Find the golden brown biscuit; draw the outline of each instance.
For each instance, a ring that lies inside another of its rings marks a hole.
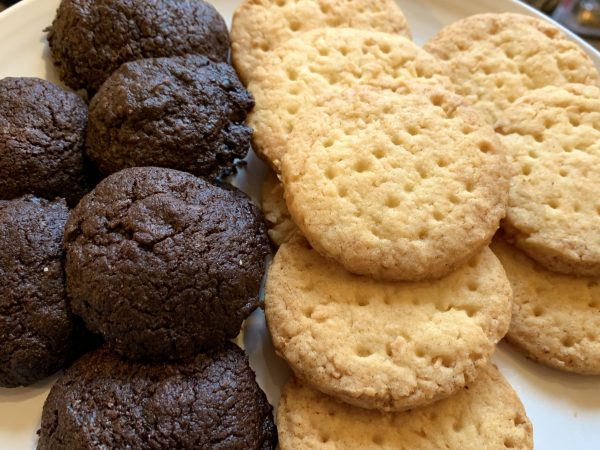
[[[506,13],[474,15],[458,21],[444,28],[426,44],[424,48],[448,64],[449,75],[456,86],[457,92],[470,100],[480,109],[488,123],[493,124],[500,114],[517,99],[529,91],[549,85],[560,85],[568,83],[600,84],[600,76],[591,58],[559,29],[546,21],[523,15]]]
[[[548,87],[528,93],[504,112],[496,127],[512,164],[512,173],[506,219],[503,224],[514,244],[549,270],[575,275],[600,277],[600,87],[570,84],[559,87]]]
[[[545,269],[524,254],[500,239],[495,239],[492,245],[492,249],[504,266],[512,287],[514,297],[512,321],[506,339],[533,360],[552,367],[567,371],[584,374],[600,374],[600,278],[587,278],[556,274]]]
[[[413,92],[404,94],[379,91],[364,87],[325,99],[322,106],[299,113],[283,160],[282,173],[286,202],[294,221],[317,251],[340,262],[350,272],[391,280],[414,280],[439,278],[457,269],[489,243],[505,213],[509,168],[503,149],[493,129],[482,121],[476,111],[459,96],[440,87],[423,89],[412,84]]]
[[[435,84],[443,83],[447,87],[451,87],[449,80],[443,74],[443,66],[432,56],[404,37],[374,31],[343,28],[312,30],[287,42],[271,54],[264,66],[259,68],[248,86],[255,98],[256,104],[248,119],[248,123],[254,130],[253,139],[255,151],[277,171],[293,126],[301,112],[311,109],[325,94],[340,93],[347,88],[366,84],[383,88],[398,89],[407,80],[419,79],[424,83]]]
[[[350,274],[333,261],[324,258],[305,244],[288,242],[281,245],[268,274],[265,289],[265,313],[276,351],[288,362],[296,375],[312,387],[346,402],[365,408],[396,411],[427,405],[453,394],[475,378],[479,369],[487,364],[497,342],[503,337],[509,326],[511,310],[511,289],[501,264],[489,249],[485,249],[462,268],[442,279],[431,282],[378,282],[369,278]]]
[[[234,13],[231,32],[232,50],[232,62],[245,85],[252,79],[256,69],[264,65],[265,56],[286,41],[304,32],[319,28],[348,27],[358,29],[374,30],[403,35],[410,39],[410,30],[405,17],[395,1],[390,0],[244,0]]]
[[[517,394],[494,366],[490,365],[482,369],[477,379],[459,393],[432,406],[401,413],[383,413],[356,408],[339,402],[304,385],[293,377],[284,388],[277,415],[280,450],[372,450],[440,450],[465,450],[502,449],[533,450],[533,435],[532,426]]]

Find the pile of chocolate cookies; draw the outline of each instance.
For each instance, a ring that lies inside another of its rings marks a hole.
[[[28,386],[70,365],[51,389],[43,411],[38,449],[123,448],[171,448],[274,449],[278,441],[271,410],[243,351],[228,341],[238,335],[243,321],[259,306],[259,289],[270,247],[262,214],[245,194],[222,180],[248,152],[252,130],[243,123],[255,103],[227,62],[230,43],[225,21],[211,5],[201,0],[63,0],[48,33],[51,55],[63,81],[81,96],[39,78],[7,78],[0,81],[0,278],[0,387]]]

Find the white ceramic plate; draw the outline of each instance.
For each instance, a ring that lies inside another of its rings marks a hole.
[[[533,423],[536,449],[543,450],[600,450],[600,377],[585,377],[566,374],[534,364],[513,351],[505,344],[501,344],[494,359],[518,392]],[[59,0],[26,0],[0,14],[0,78],[7,76],[35,76],[58,82],[58,77],[48,57],[48,51],[43,29],[51,23]],[[18,450],[35,448],[43,403],[53,378],[30,388],[0,389],[0,450]],[[398,0],[410,22],[415,41],[421,44],[443,26],[468,15],[486,12],[513,12],[540,15],[535,11],[512,0]],[[277,405],[281,387],[288,374],[287,368],[274,354],[265,328],[263,315],[259,310],[246,322],[243,340],[260,383],[272,404]],[[250,157],[247,170],[236,177],[236,184],[257,197],[265,168],[255,157]],[[229,23],[238,0],[211,0]],[[600,69],[600,54],[577,38],[572,36],[583,45]]]

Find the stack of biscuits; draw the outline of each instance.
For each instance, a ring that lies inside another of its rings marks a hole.
[[[467,18],[443,29],[422,48],[412,42],[406,18],[393,0],[246,0],[235,13],[232,30],[232,60],[241,78],[257,101],[249,117],[255,150],[273,170],[263,184],[263,209],[271,227],[270,236],[279,249],[270,268],[265,286],[265,312],[275,349],[289,364],[294,375],[284,388],[277,417],[281,449],[317,448],[472,449],[533,448],[532,429],[519,398],[490,361],[495,345],[505,336],[534,359],[564,369],[584,373],[600,373],[600,286],[600,205],[597,194],[600,190],[600,75],[588,55],[556,28],[538,19],[512,14],[485,14]]]

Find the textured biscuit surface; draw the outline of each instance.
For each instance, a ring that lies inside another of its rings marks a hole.
[[[76,94],[69,92],[50,82],[37,78],[5,78],[0,81],[0,172],[0,199],[12,199],[25,194],[32,194],[52,200],[58,197],[66,198],[70,205],[74,205],[92,186],[87,176],[83,150],[88,117],[87,107],[84,101]]]
[[[444,28],[425,45],[425,49],[448,63],[449,75],[456,86],[457,92],[471,100],[482,112],[489,123],[493,124],[500,113],[526,92],[549,85],[561,85],[567,83],[600,83],[600,77],[590,57],[574,42],[567,37],[561,30],[545,21],[527,16],[507,13],[475,15],[456,22]]]
[[[144,166],[167,167],[192,173],[199,176],[214,177],[231,168],[235,158],[243,159],[249,149],[252,131],[243,123],[248,112],[254,105],[252,97],[241,84],[232,68],[227,63],[216,63],[205,57],[196,54],[182,57],[154,58],[125,63],[107,79],[90,103],[90,117],[86,140],[86,152],[104,173],[112,173],[127,167]]]
[[[262,187],[262,199],[261,206],[267,222],[269,238],[278,246],[297,236],[300,232],[291,218],[285,202],[283,186],[274,172],[269,172],[265,178]]]
[[[105,80],[125,62],[154,57],[177,56],[189,54],[204,55],[216,61],[227,61],[230,42],[226,23],[213,5],[202,0],[62,0],[52,25],[48,30],[48,41],[53,62],[57,67],[61,80],[74,89],[86,88],[92,93],[97,91]]]
[[[13,201],[0,200],[0,285],[0,380],[0,386],[11,387],[30,384],[52,374],[63,366],[69,355],[74,325],[68,308],[63,266],[63,231],[69,212],[63,200],[52,202],[27,196]]]
[[[258,69],[248,87],[255,97],[256,105],[248,118],[248,123],[255,130],[253,137],[255,149],[274,169],[278,170],[287,141],[299,113],[310,108],[326,93],[339,93],[350,87],[367,84],[382,88],[397,89],[405,80],[417,78],[425,83],[450,85],[449,80],[443,74],[443,66],[432,56],[404,37],[374,31],[343,28],[313,30],[289,41],[270,54],[266,64]]]
[[[600,374],[600,278],[577,277],[550,272],[506,242],[495,239],[492,245],[492,249],[503,264],[512,287],[514,297],[512,321],[507,336],[507,340],[533,359],[544,364],[563,370],[586,374]]]
[[[462,98],[440,87],[425,89],[406,94],[377,91],[363,87],[323,101],[324,106],[307,111],[298,118],[283,161],[282,172],[286,201],[293,219],[314,247],[325,256],[333,257],[351,272],[394,280],[412,280],[440,277],[456,269],[489,243],[505,212],[509,167],[502,147],[492,128],[482,122],[473,108],[465,104]]]
[[[496,127],[507,150],[512,167],[507,214],[504,226],[517,246],[550,270],[584,276],[600,276],[600,88],[593,86],[570,84],[559,87],[546,87],[523,96],[503,114]]]
[[[282,450],[326,449],[331,450],[431,450],[442,449],[455,450],[510,449],[529,450],[533,448],[532,426],[516,393],[494,366],[490,365],[481,370],[477,379],[455,395],[429,407],[401,413],[385,413],[364,410],[341,403],[306,386],[296,379],[290,380],[284,389],[277,416],[280,445]]]
[[[262,215],[245,194],[233,187],[215,185],[186,173],[168,169],[145,167],[125,169],[106,178],[73,209],[65,230],[67,287],[73,311],[82,317],[91,330],[102,334],[112,348],[120,354],[133,359],[175,359],[189,356],[237,335],[243,320],[257,307],[260,284],[265,268],[265,258],[270,250]]]
[[[257,69],[262,66],[267,55],[281,44],[299,34],[318,28],[348,27],[358,29],[376,30],[393,34],[402,34],[410,39],[410,31],[405,17],[395,1],[389,0],[244,0],[234,14],[231,31],[232,51],[232,60],[242,80],[247,83],[252,79]]]
[[[145,364],[125,362],[105,348],[84,356],[65,372],[53,386],[44,405],[38,450],[90,449],[167,449],[270,450],[276,447],[277,437],[270,406],[255,380],[255,376],[243,351],[230,342],[177,363]]]
[[[300,242],[282,244],[269,271],[265,291],[265,313],[276,351],[285,358],[299,378],[319,390],[347,402],[364,408],[397,411],[429,404],[452,394],[474,379],[479,369],[486,365],[494,349],[494,344],[502,338],[508,329],[511,311],[511,290],[501,264],[489,249],[485,249],[462,268],[445,278],[432,282],[409,283],[403,282],[378,282],[369,278],[353,275]]]

